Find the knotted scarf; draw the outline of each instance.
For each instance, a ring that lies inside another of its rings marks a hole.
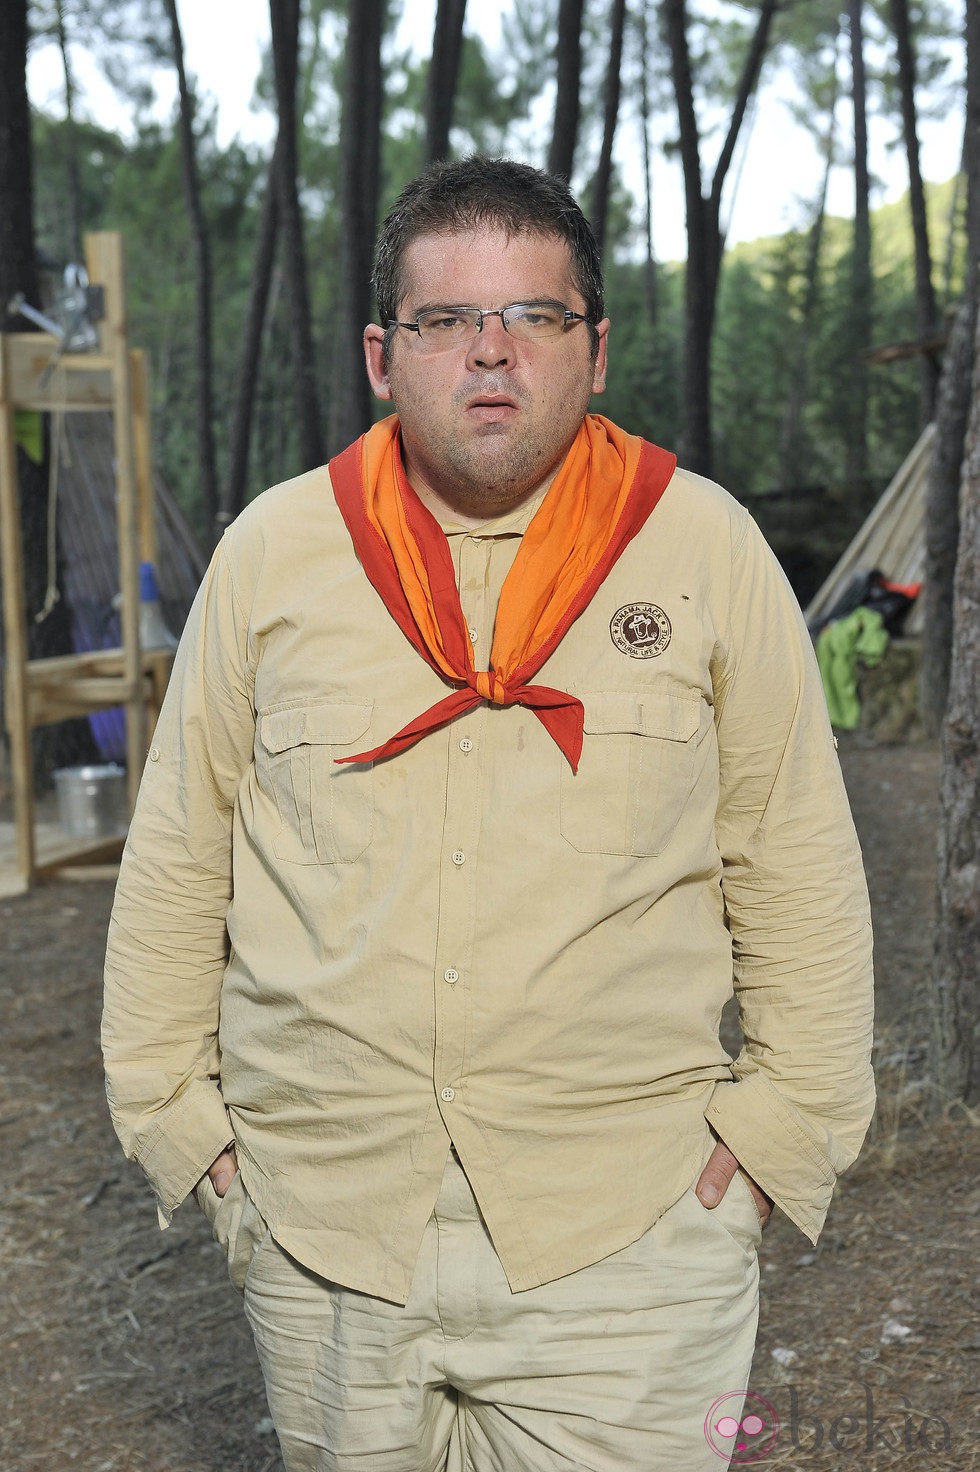
[[[626,546],[644,524],[674,472],[675,456],[623,431],[601,416],[585,419],[565,459],[522,538],[520,550],[500,592],[488,671],[477,671],[459,597],[451,552],[445,533],[409,485],[400,458],[398,417],[388,416],[329,463],[334,494],[365,572],[399,627],[425,661],[455,689],[374,750],[338,759],[342,762],[368,762],[395,755],[483,700],[502,706],[520,704],[535,713],[576,772],[583,744],[584,706],[570,693],[529,682],[583,611]]]

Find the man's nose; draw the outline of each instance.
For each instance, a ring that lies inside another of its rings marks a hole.
[[[500,316],[484,314],[482,330],[472,340],[467,357],[467,366],[484,368],[513,366],[516,359],[513,337],[505,330]]]

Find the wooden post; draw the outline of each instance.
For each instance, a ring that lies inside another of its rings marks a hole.
[[[17,868],[25,890],[31,884],[35,869],[33,776],[26,671],[28,653],[21,522],[12,401],[10,396],[8,355],[4,335],[0,332],[0,565],[2,569],[3,603],[5,719],[10,743]]]
[[[136,482],[138,503],[138,539],[140,560],[156,564],[157,552],[155,519],[154,515],[155,495],[153,480],[149,375],[145,352],[139,348],[130,351],[131,377],[133,401],[133,428]]]
[[[112,360],[114,427],[117,491],[116,503],[120,577],[122,641],[124,652],[124,675],[128,690],[126,710],[127,786],[131,812],[136,799],[146,748],[146,725],[142,689],[142,666],[140,642],[139,537],[136,467],[133,427],[133,399],[130,356],[128,344],[126,284],[121,235],[115,232],[100,232],[87,236],[86,251],[89,280],[104,284],[106,314],[100,328],[103,349]]]
[[[157,564],[157,545],[155,515],[155,493],[152,464],[152,441],[149,378],[146,355],[140,348],[130,351],[133,399],[133,426],[136,481],[138,497],[138,539],[140,560]],[[146,674],[145,737],[147,744],[151,740],[169,680],[173,657],[170,652],[154,652],[143,657]]]

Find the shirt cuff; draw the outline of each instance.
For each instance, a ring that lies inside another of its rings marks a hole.
[[[136,1160],[148,1178],[157,1198],[160,1228],[169,1226],[176,1209],[234,1137],[228,1113],[216,1085],[208,1081],[194,1081],[185,1091],[151,1132],[136,1153]]]
[[[785,1100],[763,1074],[756,1071],[734,1082],[717,1084],[704,1117],[747,1172],[812,1243],[816,1243],[830,1204],[836,1177],[834,1169],[805,1126],[800,1114]]]

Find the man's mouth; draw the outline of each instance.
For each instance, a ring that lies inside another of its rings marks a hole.
[[[465,404],[466,413],[480,422],[489,424],[500,423],[510,418],[519,409],[516,401],[507,394],[474,394]]]

